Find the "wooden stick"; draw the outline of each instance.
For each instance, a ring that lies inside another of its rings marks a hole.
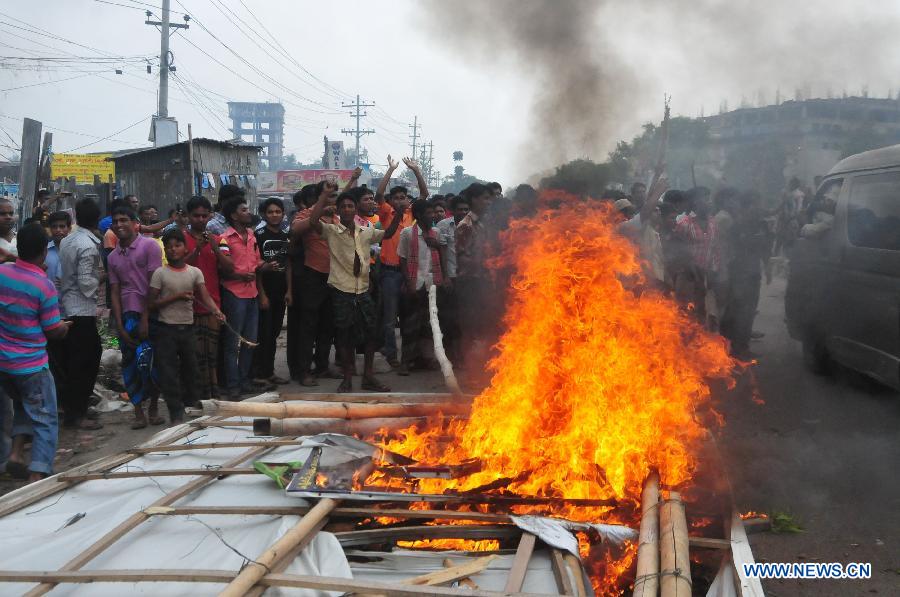
[[[723,550],[730,550],[732,547],[732,542],[726,539],[717,538],[699,537],[691,536],[689,539],[689,547],[694,548],[701,548]]]
[[[446,354],[443,343],[443,335],[440,326],[438,314],[437,295],[437,286],[431,285],[428,290],[429,320],[432,333],[434,352],[435,357],[439,364],[446,384],[454,395],[461,395],[462,391],[455,376],[452,364]]]
[[[218,442],[212,443],[194,443],[167,445],[151,446],[132,448],[127,451],[131,454],[145,454],[159,452],[168,452],[198,450],[204,450],[224,448],[254,447],[256,446],[270,448],[274,447],[293,446],[299,446],[303,440],[284,439],[286,440]]]
[[[580,560],[574,555],[570,553],[565,553],[564,559],[568,567],[572,573],[575,581],[573,589],[575,597],[585,597],[588,595],[583,572]]]
[[[418,585],[437,586],[446,585],[479,573],[488,567],[491,561],[495,560],[497,555],[490,555],[478,558],[463,564],[417,576],[403,581],[405,584]]]
[[[469,577],[459,579],[459,584],[466,587],[470,589],[478,589],[478,585]],[[455,566],[454,562],[449,558],[444,558],[442,563],[445,568],[451,568]]]
[[[338,501],[328,498],[324,498],[317,503],[297,524],[261,555],[242,569],[236,578],[220,593],[220,597],[243,597],[259,581],[269,572],[270,568],[282,555],[295,547],[313,533],[315,528],[338,505]]]
[[[517,593],[521,591],[524,582],[528,567],[535,545],[536,539],[535,535],[525,532],[522,536],[519,542],[504,590],[506,593]]]
[[[400,540],[415,540],[436,538],[487,539],[498,539],[515,537],[522,533],[520,529],[513,525],[429,525],[427,526],[408,526],[372,529],[357,531],[335,532],[335,536],[344,547],[365,545]]]
[[[137,512],[118,525],[63,566],[59,571],[68,572],[79,570],[126,534],[151,517],[143,512]],[[151,507],[167,506],[177,501],[183,497],[213,481],[215,477],[200,477],[185,484],[151,504]],[[227,462],[224,466],[232,467],[263,454],[267,450],[263,448],[256,448],[247,451]],[[25,594],[31,597],[45,594],[53,588],[55,584],[43,583]]]
[[[0,571],[0,582],[24,583],[37,582],[49,584],[111,582],[133,583],[144,582],[175,582],[226,583],[235,578],[235,572],[224,570],[141,569],[136,570],[38,571]],[[387,595],[399,597],[509,597],[506,593],[496,591],[452,589],[445,587],[409,585],[357,580],[347,578],[271,573],[262,578],[259,584],[269,587],[307,588],[344,593],[348,592]],[[545,595],[521,593],[516,597],[548,597]]]
[[[181,476],[211,476],[215,477],[237,475],[260,474],[253,468],[223,468],[181,469],[140,470],[91,473],[78,475],[64,474],[57,477],[58,482],[135,478]]]
[[[751,578],[744,575],[743,565],[748,564],[754,564],[755,560],[751,548],[743,523],[736,509],[731,516],[729,534],[732,545],[731,553],[734,572],[735,583],[739,585],[742,596],[751,597],[761,597],[765,595],[759,578]]]
[[[460,397],[450,393],[403,393],[399,392],[381,393],[370,393],[294,393],[281,395],[281,401],[307,401],[374,404],[391,403],[440,403],[459,400]],[[472,398],[471,394],[465,398]]]
[[[283,437],[306,436],[326,432],[365,437],[373,435],[383,429],[394,431],[407,428],[424,423],[427,419],[423,417],[391,417],[354,420],[350,420],[338,418],[294,418],[286,419],[268,418],[254,419],[253,425],[254,435],[259,436],[272,436]]]
[[[552,568],[558,589],[560,595],[573,595],[574,593],[570,576],[561,550],[555,548],[551,548],[550,552]]]
[[[692,587],[690,575],[690,566],[689,547],[685,509],[678,492],[671,491],[668,499],[663,502],[660,509],[660,549],[661,553],[660,590],[661,597],[690,597],[692,593]]]
[[[317,535],[328,522],[328,518],[323,518],[305,538],[270,566],[271,572],[276,573],[284,572],[293,561]],[[268,588],[257,583],[257,585],[247,593],[246,597],[260,597]]]
[[[657,597],[659,589],[659,560],[660,556],[659,547],[659,479],[658,474],[654,472],[649,475],[644,484],[641,497],[641,517],[637,558],[636,575],[633,593],[634,597]]]
[[[331,517],[358,517],[362,518],[385,517],[405,519],[460,520],[506,523],[512,522],[510,516],[502,514],[491,514],[476,512],[466,512],[446,510],[416,510],[340,507],[332,511]],[[304,515],[309,511],[309,507],[243,506],[186,506],[182,507],[164,507],[151,510],[149,508],[144,510],[147,514],[169,516],[212,515],[260,515],[275,516]]]
[[[450,402],[407,404],[366,404],[352,403],[330,404],[315,404],[300,402],[260,403],[236,402],[217,400],[201,400],[203,415],[268,417],[281,419],[294,418],[333,418],[352,419],[398,417],[414,417],[469,414],[470,406],[464,402]]]

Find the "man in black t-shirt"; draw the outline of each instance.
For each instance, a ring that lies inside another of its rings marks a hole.
[[[287,271],[289,240],[288,234],[282,230],[284,211],[283,202],[277,198],[269,198],[261,204],[260,213],[266,223],[265,227],[255,232],[258,247],[263,260],[275,264],[274,270],[262,273],[262,282],[266,295],[269,299],[269,309],[260,311],[258,337],[259,345],[254,352],[254,378],[278,384],[287,384],[288,380],[276,376],[274,370],[274,362],[276,351],[276,341],[282,329],[286,307],[292,301],[288,294]]]

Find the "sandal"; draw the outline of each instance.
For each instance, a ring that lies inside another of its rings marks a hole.
[[[347,393],[352,392],[353,388],[352,387],[352,379],[344,379],[338,387],[336,391],[338,393]]]
[[[364,377],[361,384],[361,389],[376,392],[389,392],[392,390],[387,386],[374,377]]]
[[[85,418],[78,423],[76,427],[80,430],[98,430],[103,428],[103,425],[97,421]]]
[[[133,430],[137,430],[142,429],[147,427],[148,423],[146,416],[140,418],[136,418],[133,422],[130,427]]]
[[[161,425],[165,423],[165,418],[155,413],[154,414],[150,414],[148,420],[150,425],[156,426]]]

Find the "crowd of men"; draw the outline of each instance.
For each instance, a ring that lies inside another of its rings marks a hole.
[[[103,426],[90,406],[100,367],[102,349],[97,306],[106,302],[121,355],[122,384],[134,411],[133,429],[165,423],[158,401],[164,399],[169,424],[182,423],[186,408],[211,397],[235,400],[290,382],[276,375],[276,343],[287,315],[287,368],[291,379],[311,388],[325,379],[339,379],[338,392],[352,392],[357,354],[364,354],[361,389],[385,392],[390,388],[374,375],[374,354],[380,352],[397,376],[437,367],[429,338],[428,288],[437,286],[449,355],[461,366],[462,345],[483,339],[492,296],[486,262],[489,243],[496,242],[496,228],[488,225],[492,200],[501,197],[500,184],[473,184],[460,195],[431,198],[418,164],[403,160],[417,181],[418,198],[402,185],[387,188],[399,164],[388,156],[389,169],[376,190],[357,185],[359,168],[342,190],[330,180],[304,187],[293,196],[291,209],[279,198],[266,198],[253,215],[242,189],[231,184],[220,187],[215,208],[204,196],[194,196],[160,222],[157,208],[130,195],[114,200],[105,219],[93,198],[77,200],[73,212],[44,209],[50,193],[40,192],[33,216],[16,232],[13,204],[0,199],[0,292],[0,461],[9,475],[34,481],[52,473],[59,425],[90,431]],[[462,302],[479,315],[457,318]],[[25,444],[31,440],[31,461],[26,463]]]
[[[204,196],[195,196],[160,220],[157,208],[130,194],[113,202],[105,219],[95,201],[85,197],[74,204],[74,223],[68,211],[51,212],[44,207],[50,193],[40,193],[33,218],[15,233],[13,204],[0,199],[0,279],[0,461],[11,475],[36,480],[51,473],[58,435],[58,408],[63,426],[89,430],[103,427],[89,408],[102,358],[97,304],[107,303],[121,354],[122,385],[133,407],[133,429],[166,423],[158,404],[162,396],[170,425],[184,421],[186,407],[211,398],[237,400],[290,382],[276,374],[277,341],[286,320],[286,367],[291,379],[309,388],[327,379],[339,380],[337,392],[353,392],[358,353],[363,355],[360,389],[385,393],[390,388],[375,375],[374,356],[379,351],[396,375],[438,368],[430,336],[429,289],[435,286],[446,352],[456,369],[482,371],[487,351],[497,337],[510,272],[489,270],[488,263],[510,218],[536,213],[537,192],[521,184],[509,201],[498,183],[472,184],[458,195],[431,196],[418,165],[411,159],[402,160],[417,182],[418,198],[405,185],[389,186],[399,165],[388,155],[388,170],[375,190],[358,185],[359,168],[341,190],[331,180],[305,186],[292,196],[291,206],[274,197],[263,199],[254,215],[241,188],[231,185],[220,186],[215,207]],[[776,211],[766,209],[757,192],[697,187],[684,191],[668,189],[664,178],[650,184],[635,183],[628,194],[610,190],[603,198],[619,213],[618,232],[635,242],[641,253],[649,283],[675,297],[698,321],[728,338],[733,355],[748,359],[762,276],[771,279],[770,256],[790,239],[786,229],[812,235],[828,227],[828,217],[816,215],[805,228],[796,215],[816,204],[792,182]],[[31,463],[25,463],[24,446],[31,438]]]

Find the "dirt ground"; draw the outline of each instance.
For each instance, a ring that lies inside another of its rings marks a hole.
[[[871,562],[872,580],[784,580],[762,581],[767,594],[780,597],[795,596],[900,595],[900,407],[900,395],[864,382],[842,371],[831,377],[819,377],[804,370],[800,345],[789,337],[784,323],[784,279],[776,279],[770,287],[764,286],[755,328],[767,334],[751,348],[760,356],[750,378],[742,380],[737,390],[722,398],[720,407],[727,421],[720,440],[739,508],[743,511],[786,512],[805,530],[797,534],[752,533],[750,539],[757,562]],[[753,383],[765,405],[754,404],[750,397]]]

